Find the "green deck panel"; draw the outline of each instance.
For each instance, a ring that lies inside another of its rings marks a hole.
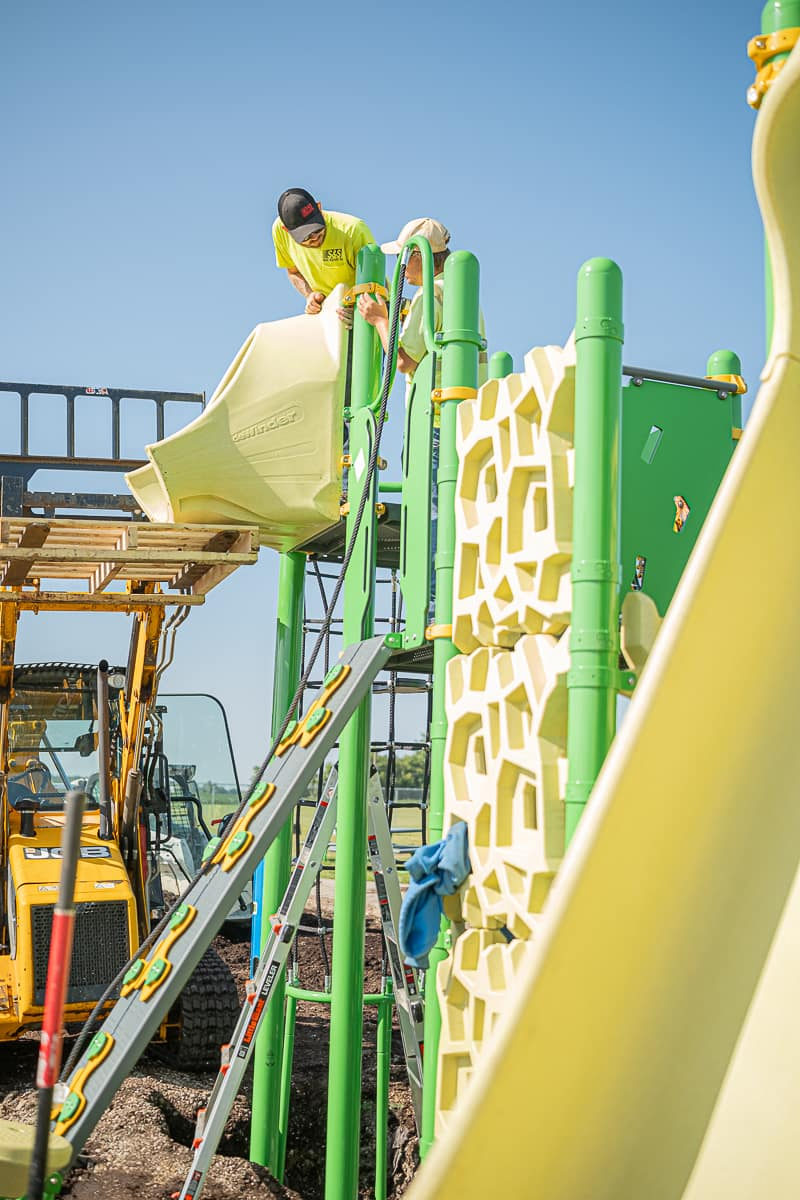
[[[628,385],[622,391],[622,430],[621,597],[631,588],[638,555],[646,559],[642,589],[653,598],[661,615],[665,613],[734,450],[732,430],[738,423],[741,397],[728,395],[723,401],[715,391],[645,380],[640,386]],[[683,496],[691,511],[680,533],[674,533],[675,496]]]

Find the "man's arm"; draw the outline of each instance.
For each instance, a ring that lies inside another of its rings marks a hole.
[[[289,268],[287,272],[291,284],[301,295],[307,299],[305,310],[306,314],[315,314],[319,312],[325,297],[323,293],[314,291],[302,274],[297,269]]]
[[[359,298],[358,304],[359,312],[366,321],[376,329],[385,354],[388,354],[388,336],[389,328],[387,307],[382,301],[378,300],[367,294],[362,294]],[[415,371],[418,361],[413,358],[403,349],[402,345],[398,345],[397,358],[397,369],[404,374]]]
[[[302,296],[307,297],[312,294],[312,289],[302,274],[296,269],[291,268],[286,272],[292,285]]]

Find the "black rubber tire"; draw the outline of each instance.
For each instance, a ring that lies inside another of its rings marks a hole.
[[[209,948],[203,956],[169,1015],[170,1032],[166,1041],[151,1042],[150,1051],[161,1061],[179,1070],[203,1070],[220,1066],[220,1047],[230,1041],[240,1009],[236,985],[228,967],[213,948]]]

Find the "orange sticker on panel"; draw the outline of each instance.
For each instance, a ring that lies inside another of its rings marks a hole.
[[[673,530],[676,534],[681,532],[690,514],[691,509],[684,497],[677,495],[673,497],[676,509],[673,526]]]

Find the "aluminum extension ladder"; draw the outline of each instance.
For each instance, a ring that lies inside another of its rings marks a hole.
[[[179,1200],[198,1200],[244,1075],[260,1024],[274,993],[276,981],[285,968],[304,908],[323,862],[335,824],[338,777],[337,769],[332,768],[277,913],[269,918],[271,930],[229,1045],[222,1047],[221,1066],[206,1106],[198,1112],[191,1164]],[[397,934],[401,897],[385,803],[377,771],[371,771],[367,801],[369,822],[368,844],[369,858],[375,881],[415,1115],[419,1128],[422,1102],[423,1006],[416,970],[402,963]]]

